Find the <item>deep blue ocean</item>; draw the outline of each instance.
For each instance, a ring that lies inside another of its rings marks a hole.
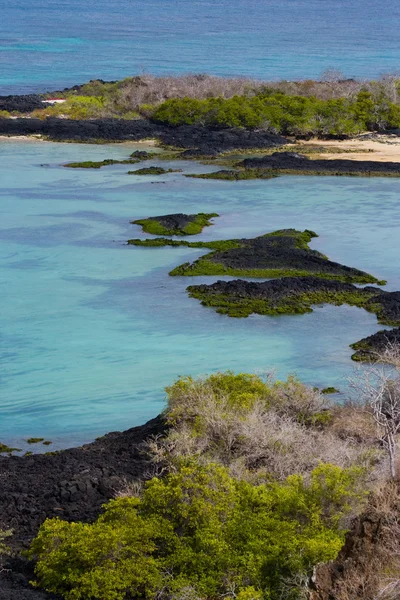
[[[112,80],[144,72],[155,74],[194,72],[204,72],[222,75],[242,75],[267,79],[317,78],[327,68],[340,69],[346,77],[378,77],[381,73],[400,71],[400,3],[396,0],[250,0],[112,0],[0,0],[0,94],[36,90],[55,89],[97,78]]]
[[[186,294],[185,287],[211,278],[168,278],[171,268],[201,255],[201,251],[185,248],[136,248],[125,245],[126,239],[143,235],[129,220],[175,212],[218,212],[222,216],[199,239],[250,237],[283,227],[311,228],[321,235],[311,244],[333,259],[368,271],[388,282],[387,289],[400,289],[398,262],[400,244],[399,181],[387,178],[282,177],[268,181],[228,182],[187,179],[177,172],[161,178],[128,176],[126,165],[117,165],[98,170],[67,170],[61,165],[69,161],[127,157],[136,144],[91,145],[0,139],[0,362],[0,441],[27,448],[23,441],[29,436],[50,438],[56,448],[82,443],[111,430],[135,426],[158,414],[165,405],[164,387],[180,375],[197,375],[228,369],[262,373],[274,371],[279,378],[294,373],[311,385],[339,387],[346,396],[347,380],[353,369],[349,344],[380,329],[375,316],[357,308],[324,306],[307,315],[232,319],[205,308]],[[268,79],[318,77],[325,68],[341,69],[346,77],[374,77],[400,68],[399,20],[400,4],[394,0],[378,3],[374,0],[237,0],[233,1],[123,0],[117,2],[86,0],[0,0],[0,94],[59,88],[94,78],[115,79],[145,71],[151,73],[207,72],[222,75],[245,75]],[[166,166],[201,171],[213,168],[190,162],[172,163]]]

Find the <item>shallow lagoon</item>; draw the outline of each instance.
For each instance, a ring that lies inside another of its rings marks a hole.
[[[333,259],[367,271],[388,281],[387,289],[400,289],[398,262],[400,247],[399,180],[386,178],[283,177],[267,181],[228,182],[187,179],[177,173],[159,177],[126,176],[129,165],[118,165],[97,170],[70,170],[59,166],[66,161],[125,157],[140,145],[124,144],[102,146],[50,143],[37,141],[6,140],[0,141],[0,198],[2,213],[0,228],[2,306],[0,344],[2,359],[0,413],[0,441],[20,443],[22,437],[39,436],[54,440],[52,448],[81,443],[110,430],[130,427],[158,414],[165,404],[163,388],[181,374],[203,374],[222,369],[268,372],[273,369],[280,378],[292,372],[311,384],[346,389],[346,377],[354,370],[349,344],[378,330],[375,316],[357,308],[328,306],[316,308],[313,314],[281,317],[252,316],[247,319],[231,319],[201,306],[197,300],[187,298],[186,285],[213,280],[209,278],[171,278],[168,273],[174,266],[200,255],[201,251],[184,248],[137,248],[124,245],[129,237],[147,237],[129,220],[172,212],[217,212],[222,215],[200,235],[190,239],[218,239],[256,235],[282,227],[311,228],[321,235],[310,244]],[[164,167],[184,168],[187,173],[212,169],[192,162],[161,162]]]

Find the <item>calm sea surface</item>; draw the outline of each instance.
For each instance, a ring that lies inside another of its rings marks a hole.
[[[400,251],[399,183],[396,179],[380,178],[283,177],[269,181],[223,182],[188,179],[177,173],[159,178],[128,176],[126,164],[93,171],[64,169],[60,164],[72,160],[126,157],[136,147],[132,144],[97,146],[2,140],[0,144],[0,169],[2,218],[0,223],[1,283],[0,346],[2,354],[0,440],[20,443],[21,437],[40,436],[52,438],[55,447],[85,441],[112,429],[126,428],[156,415],[164,406],[163,388],[181,374],[199,375],[226,368],[261,373],[274,369],[281,378],[292,372],[313,385],[346,387],[346,376],[352,372],[350,343],[379,330],[375,316],[355,307],[317,307],[313,314],[285,317],[252,316],[247,319],[231,319],[201,306],[197,300],[188,298],[184,288],[191,283],[206,282],[211,278],[174,278],[167,275],[173,267],[201,255],[201,250],[178,248],[141,248],[125,246],[125,240],[142,235],[140,227],[128,224],[131,219],[173,212],[218,212],[222,216],[199,239],[216,239],[258,235],[281,227],[311,228],[321,235],[312,245],[333,259],[366,270],[389,281],[388,289],[400,289],[398,258]],[[209,167],[186,162],[171,162],[166,165],[201,172]]]
[[[163,388],[181,374],[199,375],[226,368],[264,373],[274,369],[281,378],[292,372],[313,385],[346,387],[346,377],[352,370],[350,343],[378,330],[375,316],[353,307],[319,307],[310,315],[273,318],[252,315],[249,319],[230,319],[200,305],[185,293],[186,286],[209,278],[168,278],[170,268],[201,255],[200,250],[135,248],[124,245],[129,237],[141,235],[138,228],[129,224],[131,219],[172,212],[218,211],[222,216],[202,234],[202,240],[252,236],[283,227],[312,228],[321,235],[313,244],[334,259],[371,272],[389,281],[388,289],[399,289],[398,257],[400,250],[399,181],[388,179],[286,177],[264,182],[217,182],[184,179],[179,173],[160,178],[126,176],[127,166],[115,166],[96,171],[64,169],[60,164],[72,160],[126,157],[135,145],[96,146],[0,140],[0,263],[1,291],[0,332],[0,441],[21,443],[22,437],[41,436],[53,439],[55,448],[83,442],[109,430],[130,427],[156,415],[165,404]],[[117,79],[145,71],[156,74],[194,72],[250,76],[269,79],[318,77],[325,68],[341,69],[346,77],[372,77],[400,70],[400,4],[395,0],[261,0],[120,0],[113,2],[102,0],[0,0],[0,94],[41,91],[83,82],[91,78]],[[203,172],[207,167],[187,162],[170,165]]]
[[[50,89],[83,82],[93,78],[116,79],[146,71],[154,74],[192,72],[207,72],[222,75],[241,75],[270,79],[317,78],[325,68],[340,68],[347,77],[375,77],[383,72],[400,71],[400,3],[395,0],[216,0],[42,0],[0,0],[0,93],[6,93]]]

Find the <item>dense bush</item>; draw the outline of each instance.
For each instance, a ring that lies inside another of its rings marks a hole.
[[[207,378],[194,379],[190,377],[182,378],[168,388],[168,403],[166,418],[171,427],[165,436],[148,440],[149,454],[160,469],[173,467],[181,458],[196,457],[202,463],[213,461],[228,467],[235,477],[249,481],[283,480],[294,472],[308,476],[320,462],[331,463],[341,467],[360,466],[368,468],[371,477],[378,477],[386,464],[372,417],[362,411],[364,431],[369,425],[370,435],[364,440],[359,438],[357,418],[348,419],[349,412],[346,408],[345,426],[341,417],[342,412],[318,391],[306,386],[291,376],[285,381],[264,380],[256,375],[226,373],[214,374]]]
[[[31,546],[30,557],[37,557],[36,576],[41,586],[70,600],[88,599],[119,600],[130,598],[250,598],[277,599],[285,582],[289,590],[285,596],[288,600],[300,597],[301,591],[293,581],[317,563],[335,558],[343,542],[344,534],[339,525],[353,503],[363,498],[358,489],[359,469],[344,470],[330,465],[321,465],[314,470],[308,483],[302,476],[292,476],[282,483],[255,486],[233,479],[226,469],[213,463],[201,467],[194,462],[188,462],[162,480],[155,478],[147,483],[142,498],[120,498],[109,503],[103,515],[93,524],[69,523],[56,519],[46,520]]]
[[[345,98],[322,100],[312,97],[287,95],[280,91],[267,89],[253,96],[236,96],[226,99],[220,97],[202,100],[191,98],[176,98],[168,100],[156,108],[151,117],[156,121],[175,126],[200,124],[215,127],[267,128],[279,133],[295,135],[309,134],[314,135],[320,134],[327,135],[354,134],[368,130],[379,130],[400,127],[400,106],[386,100],[384,96],[373,98],[372,93],[367,91],[360,91],[354,99]]]

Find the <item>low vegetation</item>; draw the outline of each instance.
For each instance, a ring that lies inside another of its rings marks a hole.
[[[5,558],[11,554],[11,551],[9,547],[6,542],[6,540],[10,537],[11,537],[13,532],[10,530],[6,530],[0,529],[0,574],[2,567],[4,558]]]
[[[202,125],[221,128],[231,127],[262,128],[288,135],[300,136],[305,135],[352,135],[365,131],[378,131],[400,127],[399,77],[387,76],[375,81],[346,80],[337,73],[331,72],[320,81],[278,82],[259,81],[243,78],[224,78],[205,75],[189,75],[177,77],[154,77],[147,75],[127,78],[116,82],[106,82],[95,80],[73,89],[51,93],[63,98],[66,102],[34,110],[31,116],[41,118],[62,116],[74,119],[119,118],[148,118],[167,125]]]
[[[400,106],[390,101],[374,99],[371,92],[361,90],[354,99],[342,98],[331,100],[320,100],[315,97],[291,96],[281,91],[266,88],[252,96],[235,96],[229,99],[213,98],[202,100],[188,98],[168,100],[157,108],[152,115],[152,120],[174,126],[199,124],[211,127],[242,127],[251,129],[262,128],[285,135],[353,135],[370,130],[391,129],[400,127]]]
[[[391,503],[390,514],[381,520],[384,529],[396,523],[393,511],[395,488],[390,482],[389,455],[381,440],[388,438],[378,416],[386,409],[361,393],[357,404],[334,405],[316,389],[309,388],[292,377],[285,381],[229,372],[198,379],[182,377],[167,389],[168,403],[165,413],[166,434],[149,439],[144,449],[153,463],[153,473],[147,482],[126,484],[93,524],[71,523],[57,519],[45,520],[29,551],[29,556],[36,561],[36,584],[69,600],[121,600],[147,598],[166,600],[214,600],[223,598],[245,600],[304,600],[309,590],[309,577],[315,565],[336,559],[343,545],[351,520],[363,512],[370,513],[379,493]],[[378,547],[374,553],[374,593],[383,587],[384,578],[390,578],[391,590],[396,588],[396,556],[387,554],[399,547],[389,536],[380,534]],[[348,589],[361,574],[361,567],[356,562],[354,570],[345,570],[347,581],[341,580],[341,590]],[[335,595],[335,600],[366,598],[357,592],[347,596]],[[400,385],[396,384],[396,402],[400,407]]]

